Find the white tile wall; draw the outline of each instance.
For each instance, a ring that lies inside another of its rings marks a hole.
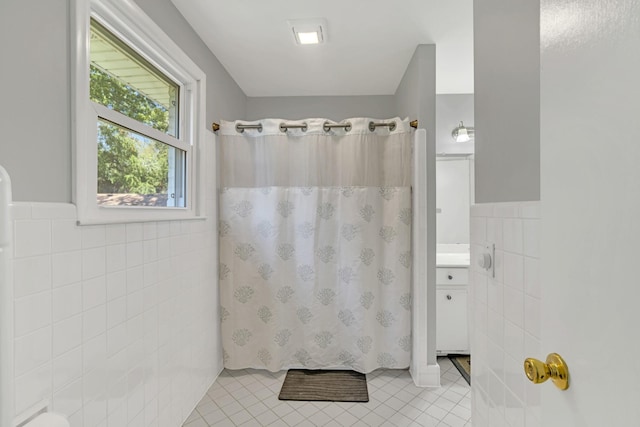
[[[16,203],[12,208],[15,243],[14,259],[15,319],[15,359],[16,415],[43,400],[49,401],[53,409],[68,416],[73,427],[181,426],[222,369],[218,345],[215,228],[211,219],[203,220],[94,226],[76,226],[75,206],[67,204]],[[213,197],[208,197],[209,208],[215,203]]]
[[[526,381],[522,366],[525,357],[539,354],[540,342],[540,312],[541,294],[539,280],[539,227],[540,209],[539,202],[477,204],[471,208],[471,264],[470,299],[471,339],[473,360],[472,381],[472,410],[474,427],[540,427],[540,388]],[[495,243],[495,278],[491,277],[475,263],[485,243]]]

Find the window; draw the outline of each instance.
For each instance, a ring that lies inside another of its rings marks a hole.
[[[77,0],[75,6],[77,32],[75,75],[75,112],[77,117],[74,137],[75,159],[75,198],[80,223],[124,222],[198,217],[202,196],[197,194],[200,178],[196,154],[204,133],[204,74],[132,0],[93,0],[88,3]]]

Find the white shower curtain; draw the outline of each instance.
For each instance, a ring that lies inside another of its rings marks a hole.
[[[294,122],[275,119],[261,120],[262,130],[248,129],[241,133],[236,130],[236,122],[223,122],[220,131],[221,152],[220,237],[220,291],[223,351],[225,367],[232,369],[261,368],[273,371],[290,368],[335,369],[346,368],[368,373],[378,367],[403,368],[409,366],[411,345],[411,129],[407,120],[396,118],[383,121],[397,124],[393,131],[384,126],[369,131],[370,118],[347,119],[352,129],[334,128],[328,132],[323,129],[324,119],[312,119]],[[280,130],[280,123],[307,124],[306,131],[299,129]]]

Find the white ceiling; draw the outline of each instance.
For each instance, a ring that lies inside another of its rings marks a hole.
[[[473,0],[195,0],[171,0],[249,97],[273,96],[338,95],[393,95],[418,44],[436,44],[437,93],[473,93]],[[324,17],[328,24],[325,44],[297,46],[286,20]]]

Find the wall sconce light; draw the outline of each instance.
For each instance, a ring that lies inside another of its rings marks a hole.
[[[465,127],[462,121],[461,121],[459,126],[453,129],[452,134],[453,139],[457,142],[467,142],[474,138],[474,134],[475,132],[473,127]]]

